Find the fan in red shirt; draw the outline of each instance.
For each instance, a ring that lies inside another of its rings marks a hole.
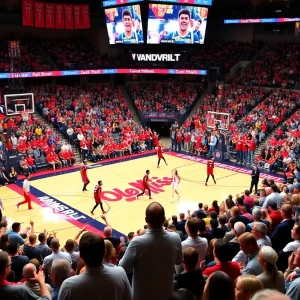
[[[82,177],[82,182],[84,183],[82,191],[87,191],[86,186],[87,188],[87,186],[90,182],[87,175],[87,171],[88,167],[86,166],[85,162],[82,162],[80,169],[81,179]]]
[[[142,188],[142,192],[136,196],[138,200],[138,198],[143,195],[144,195],[146,189],[147,191],[148,189],[149,195],[149,200],[152,199],[151,195],[151,191],[148,183],[149,179],[150,170],[146,170],[146,173],[143,178]]]
[[[160,162],[162,158],[167,166],[168,165],[163,155],[163,146],[161,141],[160,140],[157,148],[158,162],[157,168],[159,168]]]
[[[94,210],[98,207],[96,206],[100,205],[102,212],[102,214],[104,214],[107,212],[103,209],[103,205],[101,200],[102,186],[103,185],[102,181],[98,181],[98,184],[95,186],[94,191],[94,195],[95,203],[96,203],[91,212],[92,215],[94,215]]]
[[[214,182],[216,185],[216,180],[215,180],[213,172],[214,166],[214,160],[215,160],[213,156],[211,159],[211,161],[210,159],[207,163],[207,176],[205,184],[207,187],[207,183],[210,176],[212,176]]]

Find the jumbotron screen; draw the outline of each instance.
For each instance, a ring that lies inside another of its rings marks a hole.
[[[208,12],[208,8],[197,6],[178,5],[160,4],[149,4],[148,22],[147,43],[150,44],[204,44],[207,22]]]
[[[116,44],[142,44],[144,43],[141,14],[140,5],[131,5],[129,6],[117,7],[105,9],[106,20],[109,42],[111,45]]]

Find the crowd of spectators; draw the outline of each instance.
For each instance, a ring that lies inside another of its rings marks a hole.
[[[61,69],[91,69],[108,66],[109,60],[108,55],[101,55],[97,49],[85,39],[45,39],[41,41],[41,45],[59,67]],[[114,61],[114,65],[116,65],[117,61]]]
[[[262,54],[257,60],[252,70],[248,70],[244,75],[237,80],[239,84],[255,86],[266,86],[288,88],[294,88],[296,84],[299,84],[300,74],[300,48],[298,43],[284,42],[279,43],[270,43],[266,45]]]
[[[224,73],[228,73],[231,67],[233,67],[237,62],[242,61],[248,61],[259,51],[263,44],[259,42],[246,43],[242,42],[230,41],[227,42],[223,41],[216,41],[211,43],[210,43],[205,47],[198,51],[198,53],[192,56],[188,62],[188,66],[191,68],[202,69],[206,69],[209,67],[219,67]]]
[[[203,90],[202,84],[185,83],[174,81],[167,82],[151,82],[133,83],[127,85],[130,95],[136,106],[139,112],[145,115],[148,115],[152,113],[156,113],[168,115],[169,114],[177,114],[184,115],[189,110],[191,106],[200,95]]]
[[[92,299],[156,299],[160,300],[173,299],[231,300],[266,299],[298,300],[300,296],[299,268],[300,264],[300,224],[298,220],[300,209],[300,180],[290,180],[285,184],[275,184],[273,180],[264,180],[259,189],[252,196],[248,190],[234,198],[230,195],[219,205],[215,199],[211,206],[199,202],[198,210],[183,212],[168,219],[161,204],[153,202],[147,208],[144,228],[129,233],[127,237],[118,237],[113,235],[113,229],[106,215],[101,216],[106,225],[102,237],[89,232],[82,234],[87,228],[83,227],[73,239],[68,239],[62,247],[56,234],[48,235],[46,230],[39,233],[35,232],[35,224],[31,221],[30,226],[23,230],[21,223],[15,222],[9,229],[7,220],[3,219],[0,223],[0,299],[44,299],[75,300],[85,297]]]
[[[20,53],[21,55],[20,60],[17,58],[13,59],[14,68],[13,71],[18,72],[19,70],[27,72],[28,71],[46,71],[50,69],[50,65],[47,59],[39,50],[35,43],[27,41],[20,41]],[[0,72],[12,72],[12,68],[10,59],[8,51],[8,41],[0,41]]]
[[[132,115],[124,98],[122,95],[120,87],[109,83],[100,83],[95,85],[79,86],[55,86],[49,85],[32,87],[35,94],[36,106],[41,112],[43,116],[55,126],[69,140],[71,144],[77,145],[80,149],[82,160],[86,159],[95,162],[105,159],[138,153],[153,149],[158,142],[158,135],[149,128],[144,129],[132,119]]]

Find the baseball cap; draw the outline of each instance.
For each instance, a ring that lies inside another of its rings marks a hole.
[[[272,247],[268,246],[263,246],[261,249],[261,257],[268,262],[273,265],[277,265],[276,264],[278,260],[278,256],[274,249]]]

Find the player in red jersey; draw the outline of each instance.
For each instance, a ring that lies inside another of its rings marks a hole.
[[[150,170],[146,170],[146,173],[143,178],[142,188],[142,192],[141,193],[137,195],[137,200],[140,196],[144,195],[146,189],[147,191],[148,189],[149,195],[149,199],[153,199],[151,197],[151,191],[148,183],[149,179]]]
[[[90,182],[87,175],[87,170],[88,168],[85,163],[86,162],[82,162],[80,169],[80,172],[83,184],[84,184],[83,187],[82,191],[87,191],[86,186],[87,188],[87,186]]]
[[[161,141],[159,141],[159,143],[157,147],[158,163],[157,168],[159,168],[160,160],[163,159],[166,165],[168,165],[163,155],[163,146]]]
[[[94,210],[98,207],[96,206],[100,205],[102,212],[102,214],[105,214],[106,212],[103,208],[102,199],[101,201],[102,185],[103,185],[102,181],[98,181],[98,184],[95,186],[94,191],[94,195],[95,203],[96,203],[91,212],[92,215],[94,215]]]
[[[207,178],[205,184],[207,187],[207,183],[210,176],[212,176],[213,179],[215,184],[216,184],[216,180],[215,180],[213,172],[214,166],[214,160],[215,160],[213,156],[211,159],[211,161],[210,159],[207,163]]]

